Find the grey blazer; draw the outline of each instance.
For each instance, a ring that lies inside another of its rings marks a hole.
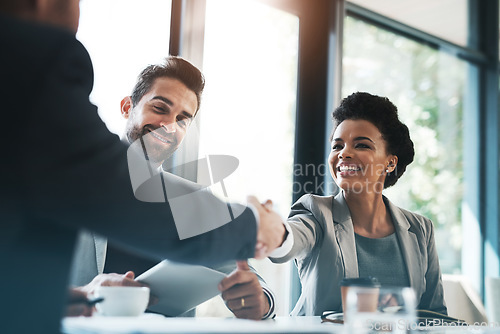
[[[83,286],[92,281],[95,276],[103,273],[105,263],[107,246],[107,239],[89,231],[81,230],[78,235],[71,267],[70,280],[70,285],[75,286]]]
[[[294,240],[291,251],[283,258],[270,258],[274,263],[281,263],[294,259],[299,271],[302,288],[302,293],[291,315],[321,315],[323,311],[342,311],[340,289],[339,283],[344,277],[349,278],[359,277],[353,225],[349,209],[342,192],[335,196],[304,195],[292,207],[288,220]],[[446,314],[447,312],[443,296],[443,289],[437,252],[435,246],[433,224],[429,219],[397,207],[384,197],[384,202],[391,215],[400,244],[402,253],[408,272],[411,287],[415,290],[419,309],[424,309]]]

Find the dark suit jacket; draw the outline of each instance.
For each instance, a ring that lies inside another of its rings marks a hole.
[[[87,52],[71,33],[58,29],[0,16],[0,67],[2,119],[0,173],[0,263],[2,271],[0,277],[1,314],[0,333],[55,333],[59,331],[59,321],[63,313],[69,269],[77,230],[85,228],[107,237],[113,242],[155,260],[166,258],[178,261],[206,264],[233,259],[241,259],[253,256],[256,237],[256,223],[254,214],[248,208],[234,221],[210,232],[180,241],[168,203],[143,203],[134,198],[127,166],[127,146],[107,130],[88,98],[93,82],[92,66]]]

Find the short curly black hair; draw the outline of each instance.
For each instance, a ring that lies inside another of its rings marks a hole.
[[[363,92],[356,92],[343,99],[339,107],[334,110],[332,114],[333,122],[333,128],[330,142],[336,129],[344,120],[365,120],[370,122],[378,128],[387,144],[387,151],[391,154],[396,155],[398,159],[397,165],[394,171],[388,174],[385,180],[384,188],[387,188],[395,184],[405,171],[407,166],[413,161],[415,152],[413,143],[410,137],[408,127],[399,120],[397,108],[387,97],[382,97]]]

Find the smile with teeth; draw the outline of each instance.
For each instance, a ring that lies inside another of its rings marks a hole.
[[[172,141],[169,140],[157,134],[153,131],[151,131],[150,134],[155,138],[159,140],[164,143],[168,144],[172,144]]]
[[[359,167],[355,166],[349,166],[343,165],[341,166],[340,166],[336,169],[340,172],[345,172],[356,171],[360,171],[361,169]]]

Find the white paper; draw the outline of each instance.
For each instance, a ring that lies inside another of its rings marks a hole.
[[[170,316],[177,316],[193,308],[220,293],[217,287],[221,280],[227,276],[225,274],[209,268],[201,266],[182,264],[164,260],[135,279],[141,281],[149,285],[152,294],[159,298],[159,303],[148,308],[148,310],[164,314]]]

